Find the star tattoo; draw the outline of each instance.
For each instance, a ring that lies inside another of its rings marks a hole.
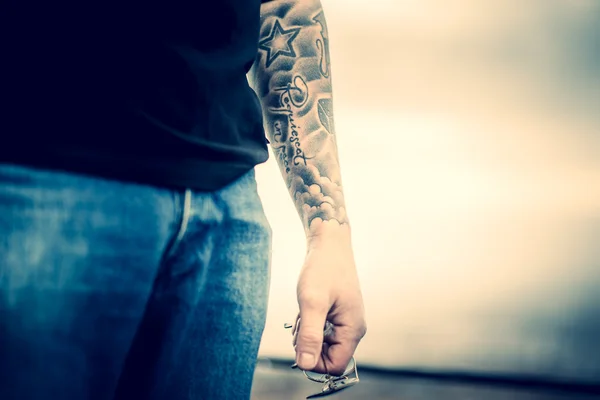
[[[266,51],[266,65],[267,69],[279,56],[297,57],[292,44],[295,39],[300,32],[300,28],[293,28],[287,30],[283,29],[278,19],[274,24],[270,33],[269,36],[260,41],[258,46],[260,50]]]

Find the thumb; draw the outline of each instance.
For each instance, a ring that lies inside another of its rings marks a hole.
[[[321,357],[324,335],[323,333],[328,309],[321,304],[316,304],[310,300],[305,302],[300,302],[300,314],[299,327],[296,342],[296,361],[300,369],[308,371],[313,370],[317,365]]]

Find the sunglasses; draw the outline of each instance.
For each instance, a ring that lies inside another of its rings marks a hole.
[[[358,383],[359,378],[355,360],[353,356],[342,375],[338,376],[309,371],[301,370],[309,380],[314,382],[324,384],[321,389],[321,391],[308,396],[307,399],[324,397],[348,388]],[[325,327],[324,332],[329,332],[333,327],[332,323],[327,322]],[[294,325],[287,323],[283,325],[285,329],[290,329]],[[297,364],[293,364],[292,368],[298,368]]]

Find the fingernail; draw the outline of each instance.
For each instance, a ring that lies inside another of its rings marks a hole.
[[[312,354],[306,353],[301,353],[299,356],[298,364],[302,365],[306,368],[310,368],[314,367],[315,362],[315,358]]]
[[[292,369],[296,369],[298,366],[297,362],[296,364],[295,362],[291,367]]]

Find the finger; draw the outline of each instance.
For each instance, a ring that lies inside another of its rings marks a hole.
[[[324,357],[326,365],[326,369],[328,373],[334,376],[339,376],[343,374],[351,360],[357,346],[357,343],[350,341],[343,341],[343,342],[331,345],[326,344],[324,347]]]
[[[296,361],[301,369],[306,370],[312,370],[316,366],[322,352],[323,338],[323,331],[327,315],[328,309],[318,302],[310,301],[305,301],[300,303],[301,322],[299,325],[296,340],[296,352],[297,354]]]
[[[328,373],[335,376],[343,374],[353,355],[358,345],[359,341],[353,329],[343,326],[330,326],[329,332],[324,336],[323,353],[323,361],[316,366],[315,372]]]
[[[339,352],[340,344],[334,344],[334,345],[324,342],[322,348],[322,353],[315,366],[311,371],[317,373],[326,374],[334,376],[342,376],[350,362],[352,358],[352,353],[348,356],[348,352]]]

